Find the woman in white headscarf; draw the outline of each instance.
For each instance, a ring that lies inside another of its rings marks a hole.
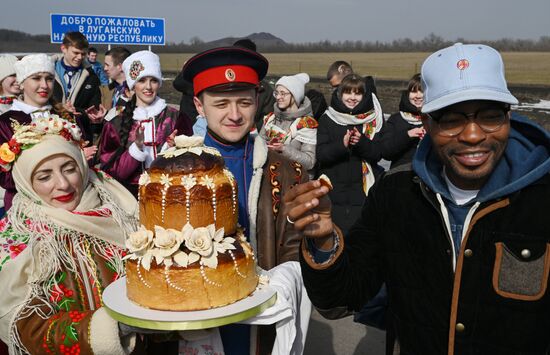
[[[78,117],[73,117],[71,113],[67,111],[63,105],[54,101],[52,97],[53,93],[53,84],[55,76],[55,70],[53,62],[49,56],[45,54],[40,53],[28,55],[13,64],[16,73],[17,81],[21,88],[21,94],[18,98],[14,100],[9,110],[0,115],[0,144],[7,142],[12,138],[13,132],[12,125],[14,121],[20,124],[29,124],[38,119],[55,114],[73,122],[84,130],[88,129]],[[6,191],[4,199],[6,212],[11,206],[13,195],[17,192],[10,172],[0,171],[0,184]],[[96,150],[95,146],[84,149],[87,153],[87,157],[92,157]]]
[[[134,231],[137,223],[135,215],[137,205],[135,199],[125,188],[108,176],[89,170],[81,145],[80,130],[69,122],[55,116],[38,120],[31,125],[17,127],[11,143],[0,146],[0,163],[4,169],[11,169],[18,192],[7,215],[0,223],[0,282],[2,289],[0,296],[0,339],[8,344],[11,354],[40,353],[123,354],[133,347],[135,336],[119,337],[118,322],[109,317],[102,306],[101,298],[104,288],[124,272],[123,260],[125,234]]]

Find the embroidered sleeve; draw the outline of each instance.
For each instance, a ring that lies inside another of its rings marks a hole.
[[[111,354],[125,354],[119,335],[117,322],[108,315],[103,307],[93,310],[83,310],[83,298],[88,297],[83,294],[82,283],[75,279],[71,273],[60,272],[42,288],[48,293],[44,296],[39,293],[16,314],[14,322],[15,329],[18,335],[13,341],[16,348],[24,348],[31,353],[66,354],[92,354],[96,353]],[[97,296],[94,288],[92,292],[95,299]],[[96,303],[101,302],[97,298]]]
[[[104,285],[119,277],[119,266],[112,264],[122,256],[113,249],[101,249],[99,245],[93,247],[88,251],[95,262],[93,270],[97,275],[89,280],[91,285],[84,285],[83,280],[71,271],[63,269],[43,281],[36,281],[42,278],[42,254],[35,249],[34,243],[25,235],[16,234],[7,220],[3,218],[0,222],[0,254],[2,265],[0,269],[1,286],[11,291],[6,293],[0,293],[0,304],[4,313],[0,319],[0,329],[9,331],[1,334],[18,353],[46,354],[123,354],[125,350],[118,335],[118,326],[116,321],[109,317],[101,306],[101,293]],[[23,223],[32,224],[32,220],[27,220]]]
[[[93,311],[83,311],[75,310],[58,312],[47,319],[43,319],[35,313],[17,322],[18,331],[23,346],[32,354],[105,354],[123,354],[129,352],[134,344],[130,344],[130,350],[121,344],[117,322],[108,316],[103,307]]]

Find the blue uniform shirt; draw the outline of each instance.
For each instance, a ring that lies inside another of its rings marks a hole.
[[[211,132],[207,132],[205,136],[204,145],[218,149],[225,161],[225,165],[234,176],[237,182],[238,188],[238,223],[245,229],[245,233],[248,238],[249,234],[249,219],[248,192],[253,172],[253,141],[248,135],[243,141],[229,145],[221,142],[214,137]]]

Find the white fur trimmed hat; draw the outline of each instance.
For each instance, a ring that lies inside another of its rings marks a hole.
[[[10,54],[0,55],[0,83],[7,77],[13,75],[15,75],[16,71],[15,73],[14,63],[18,61],[17,57],[14,56]]]
[[[150,76],[156,78],[162,85],[162,75],[159,56],[154,53],[147,50],[135,52],[123,61],[122,67],[126,77],[126,81],[130,90],[134,88],[136,82],[145,77]]]
[[[20,84],[27,78],[32,75],[37,73],[46,72],[55,75],[54,63],[51,57],[45,54],[42,53],[38,54],[33,54],[25,56],[14,64],[17,80]]]
[[[292,76],[283,76],[276,82],[275,86],[281,85],[288,89],[293,96],[298,106],[302,103],[305,93],[305,86],[310,80],[310,76],[306,73],[299,73]]]

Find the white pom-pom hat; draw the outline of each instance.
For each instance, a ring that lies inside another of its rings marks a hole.
[[[276,82],[275,86],[281,85],[288,89],[294,98],[298,106],[302,103],[305,93],[305,86],[310,80],[310,76],[306,73],[299,73],[292,76],[283,76]]]

